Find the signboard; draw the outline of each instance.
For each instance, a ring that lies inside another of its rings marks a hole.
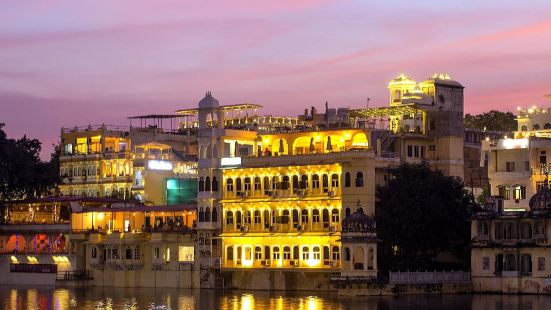
[[[172,162],[168,161],[160,160],[149,160],[148,163],[148,168],[152,170],[171,170],[173,169],[173,165]]]
[[[221,158],[221,166],[237,166],[241,165],[241,157],[223,157],[225,158]]]
[[[56,273],[57,271],[57,265],[53,264],[32,264],[21,263],[17,264],[10,264],[10,272],[14,272],[35,273]]]

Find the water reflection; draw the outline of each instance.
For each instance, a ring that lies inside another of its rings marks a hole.
[[[375,310],[380,309],[467,309],[486,309],[490,310],[505,309],[551,309],[551,296],[487,295],[450,295],[428,296],[378,297],[340,297],[333,293],[301,292],[247,292],[243,291],[221,292],[210,290],[144,289],[104,288],[89,288],[85,289],[44,287],[40,288],[19,287],[15,288],[0,286],[0,304],[3,309],[126,309],[151,309],[158,310],[181,309],[221,309],[225,310],[266,309],[316,310],[321,309],[342,309],[346,310],[363,309]]]

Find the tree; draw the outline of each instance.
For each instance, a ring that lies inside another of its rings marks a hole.
[[[40,161],[39,155],[41,148],[41,143],[36,139],[30,139],[25,136],[19,139],[9,139],[3,129],[5,124],[0,122],[0,202],[5,201],[35,197],[38,197],[54,193],[59,183],[59,148],[53,153],[49,162]]]
[[[470,263],[469,245],[470,241],[470,211],[476,204],[472,195],[464,187],[463,181],[459,178],[446,176],[439,170],[434,171],[426,164],[404,164],[392,171],[393,176],[386,186],[377,188],[376,194],[378,201],[376,207],[377,230],[378,238],[382,240],[378,247],[379,259],[379,270],[385,272],[392,270],[423,270],[449,267],[437,262],[437,255],[450,252],[460,259],[462,266],[453,267],[468,267]]]
[[[517,122],[516,118],[514,114],[510,112],[502,112],[495,110],[491,110],[491,111],[476,115],[466,114],[464,118],[464,122],[465,128],[474,128],[482,130],[497,131],[509,132],[517,130]]]

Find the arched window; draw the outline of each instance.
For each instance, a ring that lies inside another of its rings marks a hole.
[[[215,175],[212,179],[212,191],[217,192],[219,190],[218,183],[216,176]]]
[[[272,179],[272,190],[274,190],[274,191],[278,189],[278,178],[277,176],[273,176]]]
[[[299,188],[299,179],[298,175],[293,175],[292,178],[292,188],[294,193],[296,193],[296,192]]]
[[[312,177],[312,188],[317,189],[320,187],[319,175],[315,174]]]
[[[299,246],[294,246],[293,249],[293,257],[291,257],[295,260],[298,260],[299,258]]]
[[[440,105],[444,105],[445,103],[445,97],[442,95],[438,95],[438,100]]]
[[[545,124],[544,125],[544,129],[551,129],[551,123],[547,123]]]
[[[263,214],[264,218],[264,228],[266,229],[270,227],[270,217],[269,210],[264,210]]]
[[[523,125],[522,124],[521,131],[527,131],[528,129],[527,125]]]
[[[513,199],[518,200],[522,199],[526,199],[526,187],[521,185],[515,185],[513,188]]]
[[[288,260],[291,259],[291,250],[289,246],[285,246],[283,249],[283,258],[284,260]]]
[[[336,223],[340,222],[339,210],[338,209],[334,209],[331,211],[332,215],[331,217],[333,218],[330,220],[334,223]]]
[[[260,210],[255,210],[254,213],[254,224],[260,224],[261,222],[261,214]]]
[[[339,178],[337,174],[332,174],[331,177],[331,187],[334,188],[338,188],[339,186]]]
[[[228,178],[226,181],[226,191],[229,192],[233,192],[233,180],[232,178]]]
[[[293,227],[297,227],[299,223],[299,213],[298,209],[293,209],[292,212],[292,217]]]
[[[357,172],[356,177],[355,184],[356,182],[356,187],[363,187],[364,185],[363,173],[361,172]]]
[[[332,260],[334,261],[338,261],[340,258],[340,250],[338,246],[333,246],[332,249]]]
[[[264,258],[266,259],[270,259],[270,246],[266,245],[264,248]]]
[[[234,222],[233,217],[233,212],[231,211],[227,211],[226,214],[226,224],[229,225],[233,225]]]
[[[241,227],[242,223],[242,213],[239,209],[237,212],[236,210],[236,225],[238,229]]]
[[[290,186],[290,180],[289,176],[286,175],[282,177],[281,188],[283,190],[288,190]]]
[[[325,229],[326,228],[329,227],[330,218],[329,214],[329,210],[327,209],[323,209],[322,214],[323,225]]]
[[[504,257],[504,271],[517,271],[517,267],[515,255],[513,254],[506,254]]]
[[[246,210],[245,212],[245,216],[244,220],[245,224],[251,224],[251,212],[250,210]]]
[[[282,220],[282,224],[288,224],[289,222],[289,218],[290,214],[289,210],[285,209],[287,210],[283,210],[281,220]]]
[[[255,260],[261,260],[262,258],[262,250],[260,246],[255,246],[254,251]]]
[[[205,180],[205,191],[210,191],[211,189],[211,183],[210,178],[208,175]]]
[[[302,209],[301,214],[301,223],[304,224],[308,223],[308,210],[306,209]]]
[[[533,126],[533,130],[539,130],[540,128],[541,127],[537,124],[536,124],[534,125]]]
[[[346,172],[345,175],[345,187],[350,187],[351,185],[351,176],[349,172]]]
[[[212,212],[212,222],[216,222],[218,221],[217,208],[215,207],[213,207]]]
[[[329,246],[323,246],[323,260],[328,262],[330,259],[330,251]]]
[[[254,180],[254,190],[257,191],[261,191],[262,189],[261,185],[261,181],[260,177],[255,177]]]
[[[227,248],[226,253],[226,259],[230,261],[234,259],[233,254],[233,247],[231,246]]]
[[[199,179],[199,187],[198,191],[201,192],[205,191],[204,190],[204,186],[205,184],[204,179],[205,178],[201,177]]]
[[[202,233],[200,233],[198,239],[199,244],[202,245],[204,244],[204,237]]]
[[[312,212],[312,222],[315,223],[319,223],[320,221],[320,217],[319,210],[317,209],[313,209]]]
[[[303,246],[302,249],[302,259],[304,260],[308,260],[309,258],[309,248],[307,246]]]
[[[280,251],[279,247],[275,246],[277,247],[273,247],[273,259],[275,260],[279,260],[280,258]]]
[[[244,180],[244,190],[246,191],[250,191],[251,189],[251,181],[250,177],[246,177]]]
[[[396,102],[400,101],[401,97],[401,91],[399,90],[395,90],[394,95],[394,102]]]
[[[236,192],[240,193],[241,191],[242,193],[242,183],[241,178],[236,178]]]
[[[199,216],[198,221],[200,222],[204,222],[204,218],[205,216],[203,207],[200,207],[199,210]]]
[[[263,180],[263,184],[264,190],[265,195],[269,195],[270,193],[270,178],[267,176],[265,176]]]
[[[516,239],[517,236],[516,231],[516,225],[513,223],[506,223],[504,227],[504,239]]]
[[[523,223],[521,227],[522,240],[523,239],[531,239],[532,237],[532,228],[530,224],[528,223]]]
[[[323,174],[322,177],[322,184],[323,192],[326,193],[329,191],[329,176],[327,174]]]
[[[210,211],[210,207],[206,207],[204,217],[204,221],[206,222],[210,222],[210,218],[211,214]]]
[[[351,213],[351,209],[348,207],[346,207],[345,212],[345,216],[348,217]]]
[[[320,251],[320,247],[318,246],[314,246],[313,249],[313,259],[318,260],[322,259],[321,258]]]
[[[308,189],[308,175],[302,175],[301,178],[300,185],[300,189]]]

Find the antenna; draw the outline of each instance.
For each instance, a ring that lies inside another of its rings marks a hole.
[[[366,108],[369,108],[369,105],[370,99],[371,98],[367,97],[366,104]]]

